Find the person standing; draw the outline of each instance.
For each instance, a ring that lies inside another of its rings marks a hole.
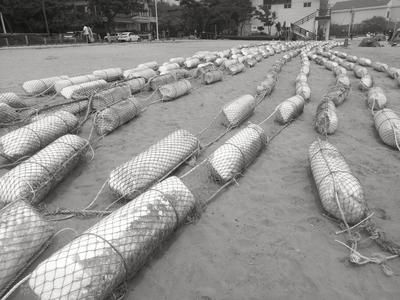
[[[88,42],[89,44],[89,37],[90,39],[89,34],[89,27],[85,25],[83,28],[83,31],[82,31],[84,38],[87,44]]]

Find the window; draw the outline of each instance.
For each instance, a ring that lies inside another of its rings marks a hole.
[[[286,2],[288,3],[284,3],[284,8],[291,8],[291,2]]]
[[[311,2],[304,2],[304,7],[311,7]]]
[[[267,7],[267,9],[271,10],[271,0],[263,0],[263,5]]]

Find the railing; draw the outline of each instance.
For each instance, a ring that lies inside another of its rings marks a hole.
[[[316,37],[315,33],[314,33],[299,26],[295,24],[292,24],[292,30],[294,33],[299,35],[306,39],[310,39],[314,40]]]
[[[131,15],[133,17],[153,17],[151,13],[149,12],[151,11],[141,11],[137,12],[133,12]]]
[[[314,12],[293,23],[295,25],[301,25],[314,18],[317,14],[318,10]]]

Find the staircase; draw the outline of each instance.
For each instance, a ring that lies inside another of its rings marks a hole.
[[[316,34],[297,25],[293,23],[292,22],[291,28],[293,33],[297,35],[306,40],[315,40],[316,38]]]
[[[329,9],[317,9],[316,11],[306,16],[291,24],[291,28],[293,33],[304,39],[311,39],[315,40],[316,38],[316,34],[300,26],[301,25],[311,20],[323,20],[330,19],[331,17],[331,10]]]
[[[318,10],[316,10],[316,11],[308,15],[297,21],[291,24],[293,24],[299,26],[307,22],[312,19],[313,19],[317,16]]]

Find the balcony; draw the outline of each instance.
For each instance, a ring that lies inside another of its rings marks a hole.
[[[331,18],[331,9],[323,8],[325,9],[318,9],[317,12],[316,17],[315,15],[315,20],[330,20]]]

